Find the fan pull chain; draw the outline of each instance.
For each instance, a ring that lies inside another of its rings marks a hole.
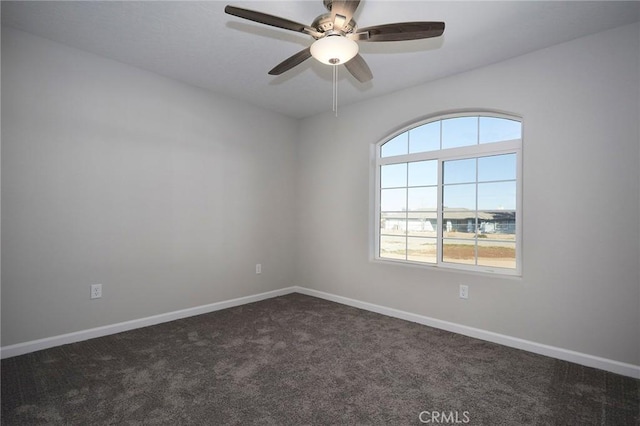
[[[333,102],[332,109],[335,113],[336,118],[338,115],[338,66],[334,64],[333,69]]]

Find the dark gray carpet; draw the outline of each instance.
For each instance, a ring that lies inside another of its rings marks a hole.
[[[1,369],[2,425],[71,424],[85,425],[106,424],[270,424],[274,425],[331,424],[420,424],[420,412],[423,420],[432,420],[435,412],[441,420],[476,425],[556,424],[579,425],[634,425],[640,423],[640,381],[513,349],[303,295],[293,294],[239,307],[2,360]]]

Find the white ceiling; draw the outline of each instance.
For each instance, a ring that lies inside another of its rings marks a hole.
[[[15,2],[2,1],[2,23],[34,34],[245,101],[298,118],[332,110],[331,68],[312,59],[280,76],[270,76],[266,73],[281,61],[311,44],[312,40],[309,36],[247,21],[224,13],[224,6],[228,4],[284,17],[305,24],[326,11],[321,0],[291,1],[252,1],[231,0],[198,2],[159,1]],[[354,18],[360,27],[403,21],[443,21],[447,23],[444,36],[436,39],[387,43],[360,43],[360,51],[374,74],[373,81],[361,84],[340,67],[339,104],[346,105],[517,56],[552,45],[640,20],[640,2],[590,1],[508,1],[496,2],[474,1],[397,1],[363,0]]]

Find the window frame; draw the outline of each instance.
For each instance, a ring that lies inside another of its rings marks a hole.
[[[437,114],[408,125],[388,135],[373,146],[372,172],[374,193],[373,214],[373,244],[371,244],[371,260],[377,262],[422,267],[420,268],[440,269],[497,275],[521,277],[522,273],[522,158],[524,125],[522,117],[502,112],[473,110],[471,111]],[[444,218],[442,205],[443,187],[443,161],[485,157],[503,154],[516,154],[516,208],[515,217],[516,269],[447,262],[442,260]],[[381,165],[409,163],[436,159],[438,176],[437,187],[437,245],[436,264],[402,259],[380,257],[381,217]],[[479,143],[469,146],[457,147],[385,157],[381,157],[382,146],[396,137],[408,131],[430,123],[461,117],[484,117],[505,119],[519,122],[521,126],[521,138],[497,142]]]

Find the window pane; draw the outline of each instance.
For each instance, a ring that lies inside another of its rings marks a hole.
[[[460,117],[450,119],[442,120],[442,149],[474,145],[478,144],[478,117]]]
[[[459,209],[476,210],[476,205],[475,184],[464,184],[462,185],[448,185],[443,187],[443,207],[450,210],[454,209],[461,210]]]
[[[419,212],[412,212],[408,213],[407,233],[412,236],[433,237],[437,237],[437,213],[436,209],[431,211]]]
[[[482,182],[504,180],[516,180],[516,154],[506,154],[504,155],[500,155],[478,158],[478,181]]]
[[[403,155],[408,153],[408,132],[404,132],[387,142],[381,146],[381,157],[386,157],[399,155]]]
[[[478,210],[515,210],[516,206],[516,181],[509,181],[511,182],[487,183],[482,183],[478,184]]]
[[[403,189],[385,189],[381,190],[381,211],[406,211],[406,189],[402,188]]]
[[[486,240],[478,240],[478,265],[516,269],[516,244],[513,242],[505,242]]]
[[[430,123],[414,128],[409,131],[409,152],[413,153],[431,151],[440,149],[440,121]]]
[[[435,238],[408,238],[407,260],[431,263],[437,263],[437,242]]]
[[[408,164],[408,174],[409,186],[422,186],[437,185],[437,160],[414,162]]]
[[[381,234],[390,235],[406,235],[407,224],[406,213],[381,213],[381,229],[380,227]]]
[[[521,123],[517,121],[499,118],[487,117],[480,117],[479,127],[480,125],[480,137],[479,142],[482,143],[496,142],[509,140],[520,139],[521,137]]]
[[[397,164],[387,165],[381,166],[381,188],[399,187],[405,187],[407,182],[407,163]]]
[[[475,265],[475,240],[443,239],[443,261],[446,262]]]
[[[444,224],[443,233],[443,237],[450,237],[468,239],[475,239],[476,233],[476,212],[467,210],[446,210],[443,214],[443,220]]]
[[[428,209],[433,210],[437,209],[437,187],[420,187],[418,188],[409,188],[408,193],[408,211],[424,210]]]
[[[476,158],[471,158],[469,159],[447,161],[443,162],[443,184],[462,183],[476,182]]]
[[[380,238],[380,257],[383,258],[401,259],[406,260],[406,237],[382,236]]]

